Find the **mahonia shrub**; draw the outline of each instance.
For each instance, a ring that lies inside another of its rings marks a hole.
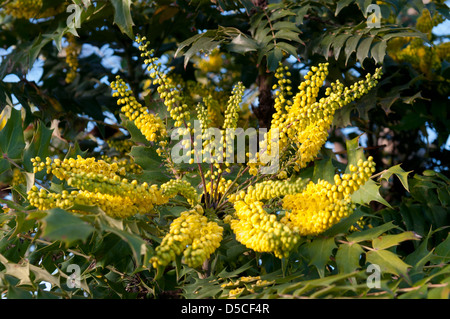
[[[449,48],[448,35],[437,35],[449,13],[445,0],[421,1],[293,1],[178,1],[0,0],[0,298],[227,298],[448,298],[450,180],[448,176],[448,136]],[[180,310],[173,306],[165,312]]]
[[[150,94],[157,96],[164,106],[166,116],[153,112],[139,102],[125,81],[119,76],[110,84],[124,120],[140,134],[148,147],[156,152],[166,168],[169,181],[157,184],[150,180],[142,181],[143,169],[133,161],[133,150],[139,148],[132,140],[110,140],[107,145],[122,154],[124,159],[104,155],[100,158],[85,158],[79,155],[75,158],[32,158],[33,172],[37,174],[45,173],[48,180],[57,179],[65,185],[63,190],[57,191],[33,185],[26,194],[30,204],[40,210],[59,208],[82,213],[85,206],[96,206],[113,218],[129,218],[139,214],[155,219],[162,208],[184,202],[187,209],[172,221],[166,234],[162,233],[161,241],[148,261],[154,268],[163,268],[180,258],[190,267],[200,267],[220,247],[224,231],[231,230],[238,242],[257,253],[269,253],[280,259],[288,258],[305,236],[317,236],[354,212],[357,206],[351,198],[376,172],[372,156],[366,159],[361,155],[358,161],[348,166],[348,172],[333,169],[332,181],[321,178],[314,180],[302,175],[302,170],[319,157],[331,129],[335,112],[367,93],[375,86],[381,75],[381,67],[372,75],[348,87],[337,81],[328,86],[323,97],[318,97],[328,73],[328,62],[311,68],[296,91],[291,87],[290,74],[281,63],[275,74],[279,82],[271,88],[276,91],[275,108],[270,129],[263,134],[256,151],[249,145],[237,151],[245,153],[245,162],[235,164],[234,141],[225,138],[227,133],[238,128],[245,87],[239,81],[226,98],[211,91],[196,90],[200,97],[196,103],[192,96],[193,87],[184,87],[184,82],[175,76],[159,62],[145,37],[137,36],[136,41],[151,81],[145,85]],[[179,142],[187,151],[185,164],[193,168],[182,171],[173,150],[175,140],[173,131],[184,138]],[[70,50],[75,40],[70,36],[67,57],[70,68],[66,81],[72,81],[76,71],[76,58]],[[263,156],[273,156],[279,165],[279,170],[271,174],[263,173],[268,163],[263,161]],[[214,51],[208,63],[220,65],[220,54]],[[195,171],[201,178],[197,185],[189,177]],[[218,124],[217,112],[223,113]]]
[[[389,42],[388,51],[389,55],[397,62],[402,63],[408,63],[421,74],[425,75],[430,80],[435,81],[439,92],[444,95],[448,95],[450,84],[450,80],[444,76],[441,75],[439,71],[450,58],[450,46],[449,42],[431,43],[431,45],[427,43],[422,39],[418,38],[410,38],[407,37],[395,39]],[[442,23],[444,19],[440,13],[436,12],[432,15],[428,9],[424,9],[421,14],[417,19],[415,27],[426,35],[428,41],[432,40],[432,28]]]

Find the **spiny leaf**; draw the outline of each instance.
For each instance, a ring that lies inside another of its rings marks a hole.
[[[392,175],[396,175],[398,177],[402,184],[405,189],[409,192],[408,178],[408,174],[412,172],[412,171],[407,172],[403,170],[400,166],[402,164],[398,164],[388,169],[380,176],[380,180],[385,179],[387,182]]]
[[[32,285],[32,283],[29,274],[30,274],[29,263],[25,261],[24,263],[20,264],[13,263],[8,261],[7,258],[0,254],[0,262],[6,269],[6,274],[16,277],[19,281],[18,286],[23,285]]]
[[[370,216],[370,215],[363,212],[359,206],[351,215],[346,217],[342,219],[336,224],[334,225],[325,232],[322,234],[325,236],[335,236],[339,234],[345,233],[349,230],[351,226],[355,224],[361,217],[366,216]]]
[[[336,60],[338,59],[340,52],[346,41],[346,40],[352,36],[352,34],[348,33],[337,35],[332,44],[334,53],[334,56]]]
[[[334,237],[327,238],[321,237],[323,238],[316,238],[310,243],[304,246],[305,251],[308,256],[309,261],[309,265],[313,265],[316,267],[320,277],[324,277],[325,273],[324,270],[325,266],[329,259],[332,253],[332,250],[337,247],[335,243]]]
[[[394,225],[392,221],[391,222],[372,228],[359,232],[355,232],[347,236],[347,240],[355,243],[359,242],[372,240],[376,238],[382,234],[394,228],[398,227]]]
[[[371,53],[371,55],[374,59],[376,63],[380,63],[380,65],[383,61],[386,53],[387,43],[387,41],[383,40],[384,41],[379,41],[374,44],[373,45],[370,51]]]
[[[111,227],[104,226],[104,230],[113,233],[118,236],[129,245],[133,255],[133,259],[135,260],[137,266],[141,266],[141,255],[145,255],[147,251],[147,247],[144,240],[138,236],[134,234],[129,231],[123,231],[119,229]]]
[[[368,204],[372,201],[376,201],[392,209],[392,206],[380,195],[379,190],[380,186],[375,183],[371,178],[366,183],[359,188],[356,192],[351,195],[351,198],[354,203],[365,205],[363,204]]]
[[[267,55],[267,65],[269,70],[271,71],[275,71],[279,64],[279,63],[283,57],[282,50],[276,47],[274,49],[270,51]]]
[[[345,64],[347,65],[349,59],[352,53],[356,51],[356,48],[362,36],[362,34],[355,34],[357,35],[353,35],[347,39],[345,45],[345,49],[344,49],[346,57],[346,61]]]
[[[356,0],[340,0],[342,1],[338,1],[336,5],[335,16],[337,16],[341,10]]]
[[[399,276],[403,276],[409,282],[407,271],[411,266],[407,264],[399,258],[399,256],[392,252],[387,250],[371,250],[366,253],[366,259],[368,263],[375,264],[380,266],[382,272],[390,273]]]
[[[42,236],[52,240],[58,240],[64,242],[68,245],[78,240],[85,241],[90,234],[94,231],[94,227],[88,224],[77,216],[59,208],[55,208],[50,210],[49,209],[47,216],[42,219],[43,225],[43,229]]]
[[[364,153],[363,149],[361,148],[359,144],[359,140],[360,136],[357,136],[356,138],[349,140],[346,141],[347,159],[347,167],[345,173],[350,173],[350,165],[352,165],[356,167],[359,160],[365,160]]]
[[[348,244],[340,244],[336,254],[336,263],[340,274],[341,273],[350,273],[354,271],[361,266],[359,264],[361,254],[364,252],[364,251],[360,245],[356,244]]]
[[[418,240],[422,237],[417,234],[411,231],[407,231],[399,234],[382,236],[375,238],[372,240],[372,244],[373,248],[380,250],[381,249],[385,249],[394,246],[398,245],[400,242],[408,240]]]
[[[165,168],[159,159],[159,157],[154,148],[141,146],[133,146],[129,155],[134,159],[135,163],[142,167],[143,171],[139,178],[145,179],[150,182],[156,184],[167,182],[169,178],[165,173],[164,175]]]

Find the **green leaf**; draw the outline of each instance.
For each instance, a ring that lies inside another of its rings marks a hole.
[[[185,47],[189,46],[194,42],[201,37],[205,35],[205,33],[201,33],[193,36],[180,43],[174,55],[176,58],[181,51],[182,53],[182,51]]]
[[[6,296],[7,299],[32,299],[32,293],[24,289],[15,287],[10,285],[8,288],[8,292]]]
[[[338,60],[340,52],[345,42],[353,35],[350,33],[345,33],[343,34],[337,35],[332,44],[335,59]]]
[[[364,251],[360,245],[355,243],[355,244],[349,243],[351,244],[340,244],[336,254],[336,262],[338,269],[339,273],[350,273],[354,271],[361,266],[359,264],[361,254],[364,252]]]
[[[405,189],[409,192],[408,178],[408,174],[412,172],[412,171],[407,172],[402,169],[399,164],[388,169],[380,176],[380,180],[385,179],[387,182],[392,175],[396,175],[398,177],[402,184]]]
[[[297,42],[302,43],[302,42],[299,38],[299,34],[298,32],[294,32],[286,29],[284,29],[277,31],[275,34],[275,38],[278,39],[283,39]]]
[[[450,234],[448,234],[446,239],[438,245],[437,245],[433,255],[433,262],[436,263],[448,263],[450,258]]]
[[[276,47],[274,49],[270,51],[267,55],[267,65],[269,70],[271,71],[275,71],[283,57],[282,51],[280,48]]]
[[[388,235],[382,236],[375,238],[372,241],[372,247],[379,250],[384,249],[397,245],[401,242],[408,240],[418,240],[422,237],[411,231],[407,231],[402,233],[393,235]]]
[[[131,249],[133,257],[138,267],[141,265],[141,255],[145,255],[147,251],[147,247],[144,240],[138,236],[128,231],[123,231],[116,228],[105,226],[104,229],[105,231],[113,233],[118,236],[124,241],[128,244]]]
[[[295,23],[298,25],[303,24],[303,21],[305,16],[308,12],[311,7],[312,6],[308,3],[299,7],[299,9],[295,11],[296,16],[295,19]]]
[[[390,273],[398,276],[402,276],[408,280],[407,270],[412,266],[407,264],[403,261],[397,255],[390,251],[386,250],[371,250],[366,253],[366,260],[368,263],[375,264],[380,266],[382,272]]]
[[[39,283],[43,281],[50,283],[52,286],[52,288],[56,287],[60,287],[60,285],[59,276],[55,276],[50,274],[47,270],[44,269],[31,264],[29,264],[30,271],[35,275],[34,281],[35,283]]]
[[[280,21],[273,24],[272,29],[277,30],[282,30],[282,29],[294,31],[294,32],[299,33],[300,31],[298,27],[297,27],[295,23],[288,21]]]
[[[281,48],[284,51],[289,54],[298,59],[297,49],[293,46],[292,45],[285,42],[278,42],[277,45],[277,47]]]
[[[363,231],[357,232],[355,232],[347,236],[347,240],[354,243],[373,240],[382,234],[394,228],[398,227],[394,225],[392,221],[391,222],[372,228]]]
[[[12,238],[16,236],[20,233],[25,233],[29,231],[34,229],[35,225],[35,220],[31,220],[27,219],[28,213],[23,212],[19,211],[15,211],[15,216],[16,226],[13,233],[11,234],[10,238]]]
[[[322,286],[329,287],[335,283],[354,276],[358,274],[358,271],[353,273],[346,273],[327,276],[323,278],[309,280],[301,281],[292,285],[286,289],[287,291],[297,289],[293,293],[294,296],[301,296],[307,291],[313,288]],[[298,289],[298,287],[302,287]]]
[[[23,151],[25,147],[24,135],[22,125],[21,111],[12,108],[10,116],[6,124],[0,131],[0,149],[1,155],[7,155],[11,159],[20,159]]]
[[[382,40],[384,41],[379,41],[374,44],[371,49],[371,55],[374,59],[376,63],[380,63],[380,65],[383,61],[386,53],[387,43],[387,41],[386,41]]]
[[[362,34],[356,34],[347,39],[346,43],[345,44],[345,49],[344,51],[346,56],[346,60],[345,64],[347,65],[347,63],[352,53],[356,51],[356,48],[362,36]]]
[[[312,180],[315,183],[317,183],[319,179],[324,180],[333,184],[334,184],[334,180],[335,170],[330,157],[328,160],[323,159],[315,162],[313,175]]]
[[[336,7],[335,16],[337,16],[341,10],[356,0],[340,0],[342,1],[337,1]]]
[[[118,25],[119,29],[124,33],[128,35],[132,39],[134,39],[133,26],[134,25],[131,14],[130,7],[133,1],[129,0],[110,0],[115,10],[114,23]]]
[[[333,249],[337,247],[335,243],[334,237],[327,238],[323,237],[319,237],[314,239],[314,240],[303,247],[309,260],[309,265],[313,265],[316,267],[320,277],[324,277],[325,274],[324,271],[325,266],[329,260]]]
[[[227,49],[230,51],[242,54],[253,51],[256,51],[258,47],[257,43],[254,40],[247,37],[244,35],[240,34],[232,40],[227,46]]]
[[[27,171],[32,172],[33,170],[33,166],[31,162],[31,158],[38,156],[44,159],[48,156],[49,152],[49,147],[53,131],[52,129],[48,129],[42,122],[39,122],[38,127],[35,133],[31,142],[25,149],[23,159],[23,165]]]
[[[191,57],[195,54],[199,52],[210,52],[220,44],[220,42],[218,41],[214,41],[213,38],[212,38],[205,36],[198,39],[198,40],[194,42],[190,49],[187,50],[184,55],[184,67],[186,68],[189,61]]]
[[[121,121],[121,125],[126,128],[126,130],[130,133],[131,137],[131,141],[138,143],[144,144],[145,145],[149,145],[149,142],[139,129],[137,127],[134,122],[133,122],[129,120],[122,114],[120,114]]]
[[[19,280],[18,286],[23,285],[32,285],[29,274],[30,274],[29,263],[25,261],[21,264],[19,264],[13,263],[8,261],[6,257],[0,254],[0,263],[2,263],[6,269],[6,274],[13,276]]]
[[[287,16],[295,16],[295,13],[289,10],[283,9],[279,10],[274,11],[270,17],[270,20],[274,21],[275,20],[280,19]]]
[[[358,207],[353,213],[346,217],[342,219],[336,224],[334,225],[325,232],[322,234],[325,236],[336,236],[336,235],[345,233],[349,230],[351,226],[355,224],[361,217],[365,216],[369,216],[371,215],[365,213]]]
[[[380,186],[375,183],[372,179],[370,179],[356,191],[351,196],[352,201],[355,203],[364,205],[369,203],[372,201],[376,201],[392,209],[392,206],[380,195],[379,190]]]
[[[168,175],[164,174],[165,170],[165,167],[161,161],[159,156],[156,152],[154,148],[141,146],[133,146],[129,155],[134,159],[135,163],[141,166],[143,171],[139,178],[146,179],[149,184],[160,184],[168,181],[169,179]]]
[[[350,173],[350,165],[352,165],[356,167],[359,160],[365,160],[363,148],[361,148],[359,144],[359,140],[360,136],[357,136],[357,137],[351,140],[347,140],[346,142],[347,158],[347,165],[345,173]]]
[[[335,115],[333,121],[333,126],[334,126],[338,128],[343,128],[352,125],[351,118],[352,113],[355,109],[355,105],[351,103],[350,103],[341,108],[336,110]]]
[[[422,272],[423,270],[423,266],[431,259],[433,251],[428,251],[428,241],[430,237],[434,232],[430,231],[425,238],[415,250],[405,258],[405,262],[408,264],[413,265],[413,268],[415,272]]]
[[[357,4],[364,16],[365,17],[367,17],[367,8],[372,2],[372,0],[359,0],[355,2],[357,3]]]
[[[47,216],[42,219],[43,225],[43,231],[42,236],[52,240],[58,240],[64,242],[68,245],[78,240],[85,241],[90,234],[94,231],[94,227],[88,224],[77,216],[59,208],[55,208],[50,210],[49,209]]]
[[[450,202],[450,188],[448,187],[444,187],[446,188],[438,188],[437,190],[437,194],[442,206],[449,206]]]
[[[369,57],[369,53],[371,46],[372,42],[374,39],[375,38],[370,36],[361,40],[357,48],[357,60],[360,61],[361,64],[363,64],[364,60]]]

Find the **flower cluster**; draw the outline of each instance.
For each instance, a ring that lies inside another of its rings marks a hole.
[[[242,191],[236,194],[232,194],[229,199],[232,203],[238,200],[243,200],[248,203],[282,197],[286,195],[299,193],[306,185],[307,180],[304,180],[300,178],[291,178],[293,179],[281,180],[268,180],[249,186],[246,192]]]
[[[66,52],[66,62],[69,67],[69,68],[66,75],[66,80],[65,78],[66,83],[72,83],[75,78],[76,78],[77,72],[79,65],[78,60],[78,56],[80,48],[75,39],[74,35],[70,34],[67,37],[68,45],[65,50]]]
[[[161,70],[161,63],[157,63],[157,58],[153,56],[154,50],[148,50],[149,43],[145,37],[136,36],[136,41],[139,45],[139,49],[141,52],[141,57],[145,58],[144,62],[147,66],[147,71],[150,72],[150,78],[153,79],[153,84],[158,85],[157,91],[172,119],[175,121],[174,126],[177,127],[181,127],[185,125],[189,125],[190,113],[187,104],[183,103],[183,94],[180,93],[181,89],[177,84],[177,82]]]
[[[428,9],[424,9],[419,17],[417,18],[416,23],[416,28],[420,31],[426,34],[427,34],[428,39],[431,40],[431,34],[433,27],[437,26],[438,25],[444,21],[444,19],[442,15],[438,13],[434,13],[433,17]]]
[[[209,72],[219,72],[223,65],[223,60],[222,53],[218,50],[216,49],[211,52],[211,54],[209,54],[208,59],[201,59],[199,63],[198,64],[198,68],[202,71],[206,73]]]
[[[35,173],[40,171],[46,169],[47,174],[52,174],[60,180],[66,181],[67,185],[78,190],[61,194],[48,192],[44,189],[32,188],[28,193],[28,199],[30,203],[39,209],[47,209],[55,207],[68,208],[75,204],[98,206],[111,216],[124,218],[139,213],[143,214],[152,212],[154,205],[160,205],[166,203],[168,199],[161,194],[156,185],[149,185],[145,182],[141,184],[134,180],[130,181],[118,175],[119,167],[117,163],[109,164],[101,160],[97,161],[93,158],[89,158],[85,159],[80,156],[76,159],[71,158],[62,160],[47,158],[43,163],[39,157],[32,159]]]
[[[375,170],[375,165],[371,156],[367,161],[359,160],[357,166],[349,165],[350,172],[342,175],[336,174],[334,177],[334,185],[321,179],[317,183],[309,182],[304,191],[296,194],[285,196],[283,200],[283,208],[287,211],[282,221],[286,224],[292,227],[298,227],[301,236],[320,234],[335,224],[343,218],[351,214],[356,206],[352,203],[350,195],[360,188],[369,178]]]
[[[122,154],[126,154],[130,152],[133,145],[134,146],[136,144],[129,139],[113,140],[115,139],[109,139],[105,141],[110,148],[113,148]]]
[[[290,251],[296,246],[300,236],[317,235],[325,231],[342,219],[352,213],[355,207],[350,196],[361,187],[370,177],[375,170],[375,165],[371,156],[365,162],[361,159],[355,165],[350,164],[348,168],[349,172],[341,175],[337,173],[334,177],[334,185],[321,179],[316,183],[301,179],[272,180],[264,181],[248,187],[247,191],[241,191],[228,197],[234,204],[235,213],[226,217],[225,221],[231,224],[231,228],[236,235],[236,239],[247,247],[259,252],[272,252],[276,257],[280,258],[288,256]],[[265,210],[263,201],[282,198],[282,206],[285,211],[283,216],[279,210],[272,214]]]
[[[199,140],[193,143],[202,143],[202,158],[204,162],[212,164],[217,169],[207,174],[213,179],[217,179],[222,172],[222,168],[220,164],[224,163],[227,168],[231,164],[226,160],[232,155],[234,163],[234,154],[231,152],[235,147],[227,147],[227,129],[233,129],[237,128],[238,114],[244,91],[244,87],[240,81],[233,89],[230,96],[225,110],[224,121],[222,129],[208,130],[209,126],[211,122],[206,115],[205,108],[201,106],[197,107],[201,126],[201,134],[196,135]],[[220,139],[215,134],[220,132]],[[196,133],[195,128],[192,133]]]
[[[16,185],[25,184],[26,182],[25,176],[22,173],[19,168],[14,168],[12,178],[11,185],[16,186]]]
[[[161,118],[157,115],[150,113],[147,108],[141,105],[132,94],[125,82],[120,76],[116,76],[116,81],[111,82],[111,88],[117,92],[113,92],[113,97],[119,97],[116,104],[122,105],[121,110],[129,120],[133,122],[149,142],[154,142],[158,139],[166,137],[167,133],[166,128]]]
[[[29,19],[38,18],[45,18],[53,16],[58,14],[64,11],[67,5],[63,3],[55,7],[49,7],[43,10],[43,0],[13,0],[6,3],[4,8],[6,13],[11,15],[17,18]]]
[[[216,223],[208,220],[203,214],[203,209],[197,205],[194,209],[184,212],[171,223],[169,232],[163,239],[160,245],[155,249],[155,255],[149,260],[156,269],[159,266],[165,266],[179,255],[183,253],[185,263],[191,267],[196,267],[202,264],[219,246],[222,239],[223,228]]]
[[[259,252],[271,252],[280,259],[288,256],[290,251],[295,247],[299,239],[299,230],[294,227],[290,227],[277,220],[277,215],[268,213],[264,210],[262,202],[256,201],[249,204],[240,200],[234,203],[234,207],[235,211],[234,215],[236,218],[229,216],[224,220],[229,223],[238,241],[247,247]]]
[[[244,276],[237,279],[238,280],[229,279],[229,281],[224,283],[219,286],[224,289],[224,293],[226,293],[228,298],[233,299],[247,293],[254,293],[268,286],[273,285],[275,281],[262,280],[260,276]]]
[[[172,198],[179,194],[187,200],[189,204],[194,207],[198,204],[199,199],[199,195],[196,190],[188,181],[176,179],[172,179],[168,182],[162,184],[160,188],[162,193],[164,197],[168,198]]]
[[[64,190],[60,193],[50,192],[42,188],[40,190],[37,186],[33,186],[27,193],[27,198],[31,205],[41,210],[51,209],[57,207],[64,209],[72,209],[76,211],[76,205],[98,206],[110,216],[118,218],[124,218],[132,216],[138,213],[151,213],[153,208],[153,204],[161,205],[165,200],[161,197],[159,202],[151,204],[143,201],[137,202],[126,196],[109,193],[95,192],[84,190],[76,190],[70,191]]]
[[[92,173],[101,174],[108,177],[114,177],[120,168],[117,163],[110,164],[102,160],[97,160],[93,157],[88,158],[84,158],[79,155],[75,158],[66,158],[62,160],[58,158],[53,159],[49,157],[46,157],[45,162],[39,157],[32,158],[31,161],[33,165],[33,172],[36,173],[45,169],[48,174],[52,174],[62,180],[67,179],[68,174],[73,173]]]
[[[365,79],[345,88],[338,80],[325,90],[326,97],[321,98],[317,101],[319,91],[328,73],[328,63],[322,63],[317,67],[313,67],[305,76],[299,87],[298,93],[294,95],[291,101],[287,97],[294,94],[291,92],[290,81],[285,77],[290,74],[285,72],[285,68],[281,66],[277,69],[276,75],[278,82],[273,88],[276,92],[275,107],[276,111],[273,115],[270,129],[261,145],[260,149],[270,154],[273,142],[272,138],[276,134],[280,137],[277,146],[281,157],[286,154],[291,154],[288,149],[293,148],[295,153],[289,160],[297,172],[315,158],[327,139],[329,129],[331,128],[336,110],[352,102],[366,93],[376,85],[381,75],[381,67],[373,75],[368,74]],[[259,163],[251,163],[251,174],[256,175]]]
[[[415,69],[426,75],[428,79],[438,80],[438,92],[447,92],[450,82],[449,80],[439,74],[436,70],[440,70],[443,60],[450,60],[450,45],[447,41],[432,45],[426,44],[421,38],[399,37],[389,41],[387,50],[390,56],[396,61],[400,63],[409,63]],[[433,17],[428,9],[424,9],[416,21],[416,28],[420,31],[426,34],[428,39],[432,40],[432,29],[443,21],[443,16],[436,12]]]

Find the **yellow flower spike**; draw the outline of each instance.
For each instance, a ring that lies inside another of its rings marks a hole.
[[[65,50],[66,52],[66,63],[68,64],[69,68],[69,69],[66,75],[66,80],[65,78],[66,83],[72,83],[75,78],[77,74],[77,70],[79,66],[78,59],[78,55],[81,47],[77,43],[75,39],[75,36],[69,33],[67,36],[68,45]]]
[[[177,255],[183,254],[185,263],[192,267],[196,267],[202,264],[219,246],[222,239],[223,228],[214,222],[209,221],[206,217],[202,215],[203,211],[198,204],[194,209],[184,212],[171,223],[169,233],[163,239],[160,245],[155,250],[155,255],[149,260],[156,269],[159,266],[165,266],[175,259]]]
[[[267,149],[269,155],[271,150],[270,141],[275,130],[279,130],[279,140],[278,147],[281,157],[288,148],[294,148],[296,153],[292,162],[296,170],[303,168],[316,157],[321,148],[326,142],[334,117],[335,111],[365,94],[376,85],[381,75],[381,68],[377,69],[373,75],[368,75],[365,80],[360,81],[349,88],[344,88],[343,84],[337,81],[327,88],[325,97],[316,101],[318,93],[328,73],[328,63],[323,63],[316,67],[312,67],[304,78],[292,100],[288,100],[281,89],[277,96],[275,107],[276,111],[272,118],[271,127],[265,139],[261,144],[260,149]],[[275,88],[282,88],[287,82],[282,73],[281,65],[277,72],[278,83]],[[257,173],[261,163],[249,163],[249,173],[253,175]]]
[[[149,142],[154,142],[158,139],[166,138],[167,134],[166,128],[161,118],[157,115],[151,113],[137,101],[123,80],[118,75],[115,81],[111,82],[111,88],[119,93],[120,98],[117,100],[119,106],[123,104],[121,111],[129,120],[134,122],[138,128]]]
[[[236,220],[231,217],[226,219],[230,224],[231,228],[235,234],[237,240],[247,247],[258,252],[272,252],[276,257],[280,258],[287,257],[290,251],[294,248],[298,241],[299,237],[297,227],[289,227],[278,221],[275,215],[265,212],[260,201],[256,201],[249,204],[241,200],[237,200],[234,204]]]
[[[167,198],[164,197],[155,185],[149,187],[147,183],[141,184],[134,180],[130,182],[126,179],[122,179],[117,175],[118,165],[110,164],[101,160],[97,161],[93,158],[89,158],[85,159],[78,155],[77,159],[52,160],[48,158],[44,164],[39,157],[34,158],[33,164],[38,170],[42,170],[47,166],[51,173],[59,179],[67,181],[68,185],[80,191],[69,194],[64,191],[60,199],[59,194],[49,193],[42,189],[38,193],[36,187],[32,188],[28,194],[28,199],[30,204],[40,209],[49,209],[54,207],[58,207],[66,209],[75,204],[100,206],[108,215],[124,218],[139,213],[143,214],[152,212],[154,205],[160,205],[167,202]]]
[[[242,97],[244,93],[244,85],[240,82],[234,87],[228,102],[227,107],[225,111],[225,119],[223,127],[225,129],[229,128],[233,129],[237,128],[238,117],[238,113],[240,109],[240,104],[242,101]]]
[[[199,201],[199,195],[196,190],[188,181],[182,180],[173,179],[168,182],[161,185],[161,191],[163,196],[167,198],[172,198],[179,194],[187,199],[188,203],[193,207],[197,205]]]
[[[350,196],[352,194],[369,179],[374,170],[374,165],[373,158],[369,157],[367,161],[360,160],[356,166],[348,166],[351,172],[361,168],[362,172],[359,174],[353,173],[340,176],[337,173],[334,177],[335,186],[325,181],[320,180],[316,183],[310,182],[303,191],[296,194],[285,196],[283,200],[283,207],[286,211],[286,216],[281,220],[288,225],[298,227],[301,236],[312,235],[318,235],[331,227],[343,218],[351,214],[354,209],[354,205],[351,201]]]

